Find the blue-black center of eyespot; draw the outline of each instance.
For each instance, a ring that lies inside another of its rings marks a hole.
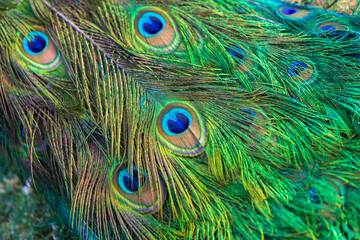
[[[298,10],[295,8],[287,7],[283,9],[282,12],[284,15],[288,15],[289,16],[294,14],[297,13]]]
[[[302,72],[307,68],[307,65],[305,63],[301,62],[293,62],[289,68],[288,69],[288,74],[292,77],[294,77],[298,75]]]
[[[135,169],[133,169],[133,174],[132,172],[131,176],[123,176],[123,181],[124,185],[127,189],[128,191],[133,192],[137,192],[142,185],[144,181],[144,178],[142,182],[139,182],[139,180],[138,171]]]
[[[320,202],[320,199],[315,190],[311,188],[308,192],[312,202],[316,203],[317,204],[321,203]]]
[[[27,45],[30,51],[32,51],[34,53],[39,53],[44,50],[47,44],[46,40],[43,37],[39,36],[35,36],[29,40],[31,40],[32,41],[28,41]]]
[[[163,26],[163,25],[162,21],[158,18],[154,16],[150,16],[149,18],[150,22],[144,23],[143,26],[144,31],[149,34],[154,35],[158,33],[162,30]]]
[[[327,31],[332,30],[336,30],[336,27],[335,27],[331,25],[326,25],[328,26],[323,26],[321,29],[321,31]]]
[[[141,35],[142,36],[146,38],[152,37],[162,32],[165,27],[166,23],[166,19],[160,14],[156,12],[150,11],[148,12],[142,13],[138,21],[137,26],[138,30]]]
[[[246,53],[245,52],[241,47],[235,47],[228,49],[228,52],[233,56],[240,60],[244,60],[245,58]]]
[[[170,132],[175,134],[179,134],[186,131],[189,127],[190,123],[190,119],[189,121],[188,117],[181,113],[176,113],[175,116],[176,117],[176,121],[170,119],[167,121],[167,125]]]

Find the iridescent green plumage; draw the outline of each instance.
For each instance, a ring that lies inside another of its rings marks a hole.
[[[31,177],[35,188],[47,197],[51,205],[83,239],[254,239],[267,238],[358,239],[360,205],[357,200],[359,181],[359,133],[360,65],[359,18],[307,7],[299,7],[276,1],[234,1],[230,0],[186,1],[68,1],[24,0],[5,8],[0,18],[1,86],[3,146],[14,166],[20,166],[24,177]]]

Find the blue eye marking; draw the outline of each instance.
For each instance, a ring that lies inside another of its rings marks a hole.
[[[228,52],[233,56],[237,58],[237,59],[244,60],[246,56],[246,52],[240,47],[233,47],[229,49]]]
[[[305,63],[299,62],[293,62],[288,69],[288,74],[292,77],[294,77],[298,75],[302,72],[307,68],[307,65]]]
[[[28,36],[23,38],[23,47],[27,54],[32,55],[37,55],[42,53],[47,47],[49,43],[49,38],[43,33],[39,31],[33,31],[28,34]]]
[[[328,25],[323,27],[322,26],[321,31],[336,30],[336,27],[335,27],[331,25]]]
[[[174,108],[170,110],[163,116],[162,123],[162,127],[165,133],[170,136],[178,135],[183,133],[187,131],[192,123],[193,119],[190,113],[186,110],[182,108]]]
[[[118,177],[118,182],[121,189],[126,193],[131,194],[136,193],[144,186],[146,181],[146,177],[144,173],[140,179],[137,168],[134,165],[132,175],[129,171],[129,169],[122,169],[119,174]]]
[[[143,37],[147,38],[152,37],[162,32],[165,26],[166,22],[164,18],[164,17],[157,13],[153,12],[147,12],[143,14],[142,15],[138,21],[138,28],[139,32]]]
[[[283,9],[282,12],[283,14],[289,16],[294,14],[297,13],[298,10],[295,8],[287,7]]]
[[[313,202],[317,204],[318,204],[320,203],[320,199],[318,195],[315,190],[311,188],[308,192],[312,202]]]

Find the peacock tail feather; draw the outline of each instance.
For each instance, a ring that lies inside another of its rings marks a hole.
[[[0,1],[0,57],[1,150],[13,167],[19,169],[23,179],[30,178],[35,189],[46,197],[50,205],[79,236],[84,239],[359,239],[360,215],[359,191],[360,183],[360,18],[355,14],[349,15],[272,0],[183,0],[152,1],[148,0],[40,0]]]

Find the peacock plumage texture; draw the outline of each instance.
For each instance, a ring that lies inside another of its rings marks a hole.
[[[24,179],[31,179],[34,189],[45,196],[52,207],[81,239],[360,239],[360,17],[272,0],[170,0],[162,1],[140,0],[0,0],[0,64],[1,152]]]

